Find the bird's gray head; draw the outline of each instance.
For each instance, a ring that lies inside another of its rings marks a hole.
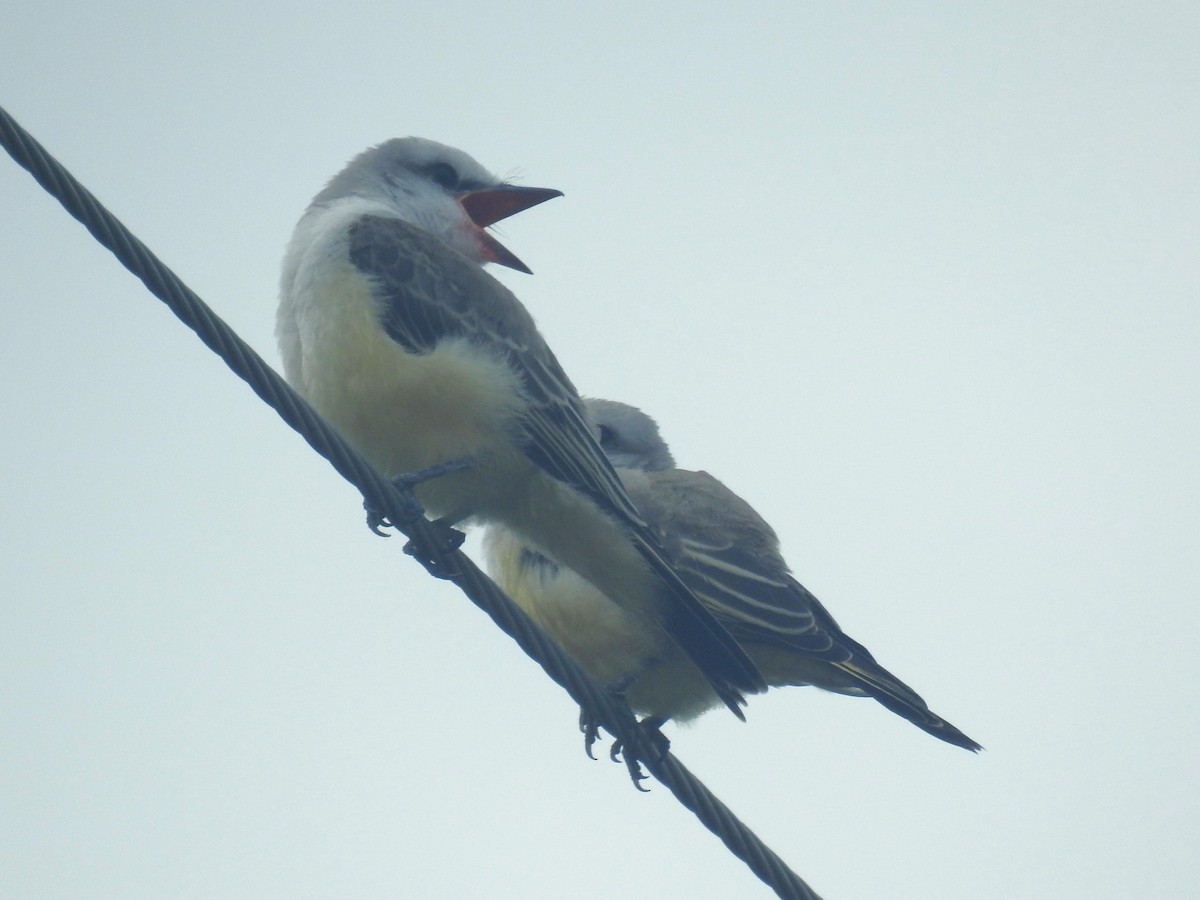
[[[620,402],[592,398],[584,400],[586,413],[597,433],[598,441],[614,467],[656,471],[674,468],[674,460],[668,446],[661,436],[656,421],[638,408]]]
[[[436,236],[477,263],[493,262],[529,273],[529,269],[485,230],[487,226],[562,193],[557,190],[510,185],[495,176],[463,151],[427,139],[408,137],[389,140],[366,150],[351,160],[315,197],[310,208],[325,206],[351,196],[384,202],[394,210],[396,216]]]

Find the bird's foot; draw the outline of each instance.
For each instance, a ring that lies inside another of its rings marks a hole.
[[[592,752],[592,748],[599,738],[600,720],[593,712],[585,707],[580,708],[579,727],[585,738],[585,751],[591,760],[596,758]],[[620,703],[627,706],[627,690],[633,680],[633,674],[628,674],[604,686],[604,690]]]
[[[425,509],[416,498],[415,488],[423,482],[471,467],[475,463],[469,458],[462,458],[445,462],[412,472],[393,477],[391,481],[404,499],[403,521],[399,523],[393,522],[384,511],[380,510],[369,500],[364,501],[368,526],[372,532],[381,537],[391,536],[382,529],[408,523],[425,516]]]
[[[643,745],[654,762],[662,759],[669,750],[670,742],[662,732],[661,727],[667,720],[663,718],[646,716],[637,724],[644,738]],[[648,791],[640,784],[649,777],[642,771],[639,756],[625,752],[624,742],[618,738],[613,743],[608,754],[613,762],[624,762],[636,789],[643,792]],[[600,721],[586,709],[580,709],[580,729],[585,739],[585,751],[590,758],[595,759],[591,749],[599,738]],[[626,692],[633,679],[633,675],[627,675],[606,686],[606,690],[622,702],[626,702]]]
[[[644,739],[643,743],[652,761],[657,762],[664,758],[670,747],[670,741],[660,730],[666,719],[647,716],[638,723],[638,727]],[[617,738],[610,749],[610,759],[614,762],[624,762],[635,788],[642,792],[648,792],[640,783],[650,777],[642,771],[639,758],[628,753],[621,740]]]
[[[417,546],[412,539],[403,546],[403,552],[420,562],[431,575],[443,579],[452,579],[463,573],[459,569],[449,567],[440,558],[440,553],[436,556]],[[441,544],[438,550],[445,552],[457,550],[465,541],[465,533],[453,527],[453,523],[446,519],[436,519],[429,522],[429,530],[434,532],[434,540]]]

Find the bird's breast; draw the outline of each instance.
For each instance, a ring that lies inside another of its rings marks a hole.
[[[459,336],[443,340],[426,353],[409,353],[382,330],[372,284],[347,262],[322,266],[318,276],[305,281],[302,272],[295,283],[293,354],[299,358],[287,367],[293,386],[383,474],[393,476],[419,470],[448,460],[466,458],[474,462],[471,471],[430,481],[419,490],[420,499],[434,515],[468,516],[489,502],[488,492],[510,489],[517,473],[530,465],[512,444],[511,437],[525,405],[518,375],[496,354]]]

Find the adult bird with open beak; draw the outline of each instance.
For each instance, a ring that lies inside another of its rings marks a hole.
[[[501,522],[544,554],[588,579],[671,644],[720,699],[739,716],[744,694],[765,690],[765,681],[749,657],[674,570],[657,538],[638,511],[592,433],[577,392],[518,299],[481,268],[487,261],[529,270],[483,228],[560,192],[504,184],[462,151],[416,137],[387,141],[358,155],[318,193],[298,223],[284,258],[277,329],[287,380],[386,476],[397,477],[464,459],[468,466],[415,485],[415,496],[427,510],[447,521]]]

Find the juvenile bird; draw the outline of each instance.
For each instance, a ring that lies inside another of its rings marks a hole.
[[[982,747],[932,711],[918,694],[876,662],[870,651],[844,633],[820,602],[792,576],[781,555],[775,531],[746,502],[706,472],[678,469],[653,419],[634,407],[606,400],[586,400],[586,407],[600,442],[670,562],[718,621],[739,641],[772,686],[809,685],[846,695],[868,696],[943,741],[977,752]],[[657,725],[669,719],[686,721],[716,706],[719,699],[668,640],[611,598],[603,586],[545,556],[503,526],[491,526],[484,537],[490,572],[511,597],[599,682],[621,686],[632,708]]]

